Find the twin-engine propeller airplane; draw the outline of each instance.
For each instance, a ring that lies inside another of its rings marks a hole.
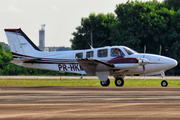
[[[177,61],[173,59],[159,55],[141,53],[137,53],[137,52],[125,46],[115,46],[109,47],[93,48],[85,50],[59,51],[55,52],[45,52],[40,50],[26,35],[21,29],[5,29],[5,31],[12,54],[14,59],[10,62],[23,67],[33,68],[51,70],[62,72],[62,73],[67,72],[82,74],[97,75],[100,80],[101,86],[107,86],[110,84],[110,80],[108,78],[109,75],[114,76],[116,86],[124,86],[124,80],[125,75],[132,75],[136,74],[143,75],[156,75],[161,74],[162,78],[163,79],[161,83],[162,87],[167,87],[168,83],[164,78],[164,71],[165,71],[174,67],[177,66]]]

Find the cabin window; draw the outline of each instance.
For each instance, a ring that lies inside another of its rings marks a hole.
[[[94,56],[94,51],[88,51],[86,54],[86,58],[89,58]]]
[[[111,51],[111,57],[112,57],[125,56],[123,52],[118,48],[112,48]]]
[[[100,49],[102,50],[98,50],[98,57],[107,57],[108,54],[107,53],[108,50],[106,49]]]
[[[83,53],[82,52],[80,53],[76,53],[76,58],[78,59],[79,58],[83,58]]]

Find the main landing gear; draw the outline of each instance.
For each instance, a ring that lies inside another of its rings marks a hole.
[[[118,87],[122,87],[124,84],[124,80],[121,78],[116,78],[115,83],[116,86]]]
[[[123,78],[116,78],[115,81],[115,85],[118,87],[122,87],[124,85],[124,81]],[[109,86],[110,82],[110,80],[108,79],[105,81],[100,81],[100,84],[104,87],[105,87]]]
[[[165,74],[163,73],[165,72],[161,73],[161,76],[163,80],[162,79],[161,86],[163,87],[167,87],[168,86],[168,82],[164,79]]]
[[[104,87],[105,87],[109,86],[110,82],[109,78],[108,77],[106,81],[100,81],[101,85]]]

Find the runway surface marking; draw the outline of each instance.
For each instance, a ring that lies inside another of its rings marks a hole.
[[[52,114],[63,113],[78,112],[84,111],[97,110],[105,109],[112,108],[124,107],[133,106],[143,105],[148,104],[152,104],[150,103],[135,103],[133,104],[119,105],[114,106],[100,107],[94,108],[84,109],[80,109],[70,110],[62,111],[50,112],[40,113],[28,114],[22,115],[8,116],[0,117],[0,119],[12,118],[25,117],[31,116],[46,115]]]

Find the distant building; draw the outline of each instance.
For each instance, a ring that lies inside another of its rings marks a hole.
[[[43,24],[42,23],[41,28],[39,31],[39,49],[43,51],[44,51],[45,47],[45,24]]]
[[[41,28],[39,31],[39,49],[46,52],[53,51],[64,51],[71,50],[71,48],[69,47],[45,47],[45,24],[43,24],[42,23]]]
[[[60,47],[48,47],[49,49],[49,51],[67,51],[72,49],[70,47],[66,47],[62,46]]]

